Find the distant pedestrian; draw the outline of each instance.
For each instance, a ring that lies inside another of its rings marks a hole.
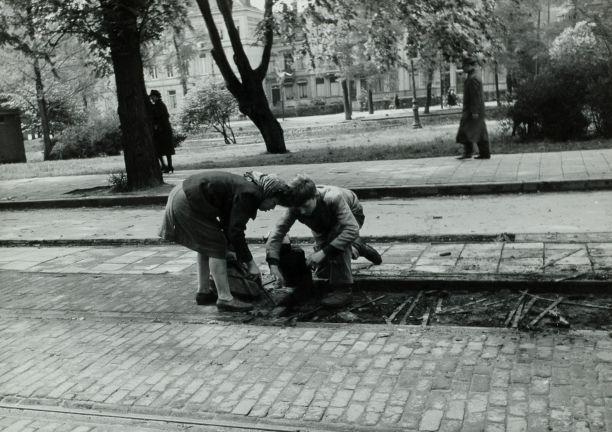
[[[315,242],[315,252],[309,255],[306,260],[308,265],[315,268],[315,272],[318,277],[327,280],[329,291],[322,300],[322,305],[330,307],[340,307],[351,301],[353,280],[351,269],[351,260],[361,256],[378,265],[382,262],[380,254],[359,237],[359,230],[365,219],[362,206],[353,191],[334,186],[317,185],[308,177],[299,175],[290,183],[292,203],[269,236],[266,247],[266,256],[271,272],[277,279],[279,285],[284,285],[283,276],[280,267],[282,241],[295,222],[300,221],[311,229]]]
[[[450,106],[456,106],[457,104],[457,96],[454,90],[454,89],[451,88],[448,92],[447,99],[447,104]]]
[[[252,256],[245,239],[246,224],[251,219],[255,219],[258,210],[267,211],[272,209],[278,204],[286,204],[289,196],[289,188],[286,183],[275,176],[251,171],[243,176],[220,171],[209,171],[190,176],[172,190],[167,201],[164,219],[159,235],[163,239],[177,243],[197,252],[198,290],[196,296],[196,304],[216,304],[218,309],[224,311],[246,311],[252,309],[252,304],[235,299],[230,291],[226,259],[231,248],[239,262],[253,278],[260,278],[260,271]],[[211,289],[209,278],[211,274],[215,284],[216,292]]]
[[[463,145],[463,154],[457,159],[471,159],[473,152],[474,144],[478,145],[479,154],[475,159],[490,159],[490,153],[488,135],[485,119],[485,108],[482,82],[476,73],[476,60],[473,58],[465,58],[463,62],[463,70],[467,75],[464,86],[462,117],[456,138],[456,142]]]
[[[166,106],[162,100],[160,92],[156,90],[151,90],[149,95],[152,106],[151,110],[153,126],[153,136],[156,153],[161,165],[162,172],[167,173],[173,172],[172,155],[175,154],[172,130],[169,119],[169,114]],[[166,156],[167,164],[164,163],[163,156]]]
[[[399,109],[400,107],[400,100],[398,94],[395,94],[394,101],[395,109]]]

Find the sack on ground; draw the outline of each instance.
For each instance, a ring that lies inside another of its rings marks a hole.
[[[236,297],[245,300],[255,300],[261,298],[261,280],[256,276],[249,274],[247,270],[237,261],[233,260],[228,260],[227,267],[228,280],[231,294]],[[210,283],[211,288],[216,292],[216,286],[211,276]]]

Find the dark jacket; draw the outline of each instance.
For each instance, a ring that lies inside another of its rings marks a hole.
[[[152,116],[153,130],[153,138],[157,155],[159,156],[166,155],[174,155],[175,153],[171,127],[169,119],[169,114],[166,106],[160,99],[156,103],[152,103],[150,112]]]
[[[475,74],[470,74],[465,81],[464,85],[463,104],[462,115],[458,132],[456,138],[456,143],[469,144],[488,143],[488,134],[485,121],[485,109],[482,82]],[[477,114],[478,118],[474,119],[472,114]]]
[[[252,260],[252,256],[247,245],[245,238],[246,225],[249,219],[255,219],[258,208],[263,200],[262,191],[258,186],[241,176],[219,171],[208,171],[188,177],[183,183],[183,188],[189,204],[196,213],[200,213],[204,217],[214,218],[218,217],[229,244],[233,247],[239,260],[245,262]]]
[[[296,220],[304,224],[310,228],[316,243],[328,256],[344,250],[352,244],[358,236],[360,226],[363,221],[363,209],[354,192],[350,190],[333,186],[326,186],[322,185],[317,187],[316,206],[312,214],[307,216],[301,214],[298,208],[289,208],[278,222],[275,228],[270,234],[266,248],[267,263],[274,264],[279,264],[282,241]]]

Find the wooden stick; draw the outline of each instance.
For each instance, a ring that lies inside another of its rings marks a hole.
[[[577,279],[584,276],[588,275],[591,272],[584,272],[574,275],[565,277],[553,280],[555,281],[553,282],[560,282]]]
[[[454,313],[456,311],[461,310],[466,307],[480,303],[481,303],[487,300],[487,298],[485,297],[474,301],[472,301],[462,305],[452,307],[444,311],[441,311],[440,314]]]
[[[541,265],[541,269],[545,269],[544,268],[554,264],[559,261],[572,255],[584,249],[580,248],[578,249],[577,249],[568,253],[566,253],[559,257],[550,261],[542,266]]]
[[[417,295],[402,318],[399,323],[405,325],[407,321],[408,316],[410,316],[416,305],[422,296],[423,295],[423,291],[422,290],[417,293]]]
[[[519,321],[521,317],[523,309],[525,305],[525,302],[522,302],[518,307],[514,315],[511,326],[509,327],[516,329],[518,326]]]
[[[351,312],[352,311],[366,306],[370,304],[372,304],[386,297],[386,295],[382,295],[378,297],[373,299],[372,300],[369,296],[365,296],[368,298],[368,301],[359,305],[353,307],[347,310],[347,312]]]
[[[538,299],[534,297],[532,297],[523,309],[521,319],[527,316],[529,312],[534,305],[537,301]]]
[[[443,297],[439,297],[437,301],[437,304],[435,309],[435,313],[440,313],[442,310]]]
[[[525,297],[527,293],[527,291],[523,292],[522,293],[518,300],[514,309],[510,311],[510,312],[507,318],[504,323],[504,327],[508,327],[513,318],[516,314],[516,313],[521,306]]]
[[[426,310],[426,311],[422,317],[421,327],[426,327],[429,323],[430,318],[431,314],[431,310],[432,306],[429,306]]]
[[[587,303],[580,303],[568,301],[563,301],[563,304],[576,306],[580,307],[593,308],[607,310],[612,310],[612,307],[596,305]],[[554,302],[555,300],[539,296],[529,293],[528,294],[529,296],[542,300],[550,302]]]
[[[406,305],[411,299],[412,298],[408,298],[395,309],[392,313],[386,320],[387,324],[392,324],[392,322],[398,314]]]
[[[540,320],[542,318],[550,311],[563,301],[563,297],[560,297],[556,300],[534,319],[529,323],[529,327],[532,327],[536,325]]]
[[[559,323],[566,327],[570,327],[570,323],[560,314],[556,308],[555,309],[548,311],[548,315],[549,315],[559,320]]]

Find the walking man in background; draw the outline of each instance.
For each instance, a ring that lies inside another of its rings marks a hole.
[[[463,154],[457,159],[471,159],[473,152],[474,144],[478,145],[479,154],[475,159],[490,159],[490,152],[488,136],[485,120],[485,110],[483,88],[482,83],[476,72],[476,59],[471,58],[464,58],[463,65],[463,70],[467,75],[464,85],[463,104],[462,115],[458,132],[456,138],[456,142],[463,145]]]

